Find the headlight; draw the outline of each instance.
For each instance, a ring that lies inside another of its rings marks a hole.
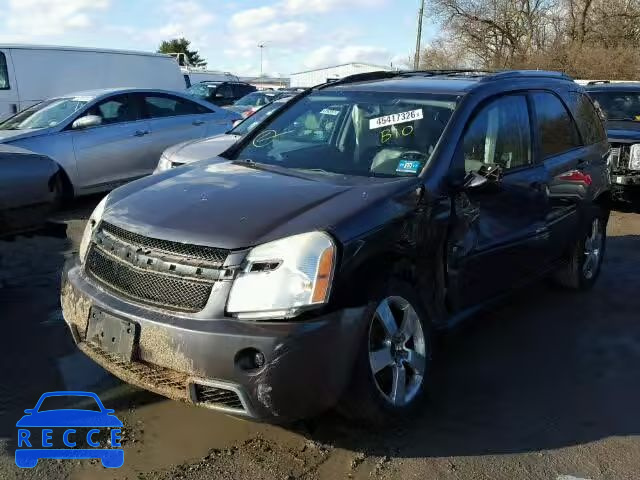
[[[171,161],[163,154],[160,159],[154,173],[158,173],[171,169],[173,165]]]
[[[331,236],[322,232],[311,232],[282,239],[255,247],[249,253],[244,267],[233,283],[228,300],[227,311],[237,317],[246,319],[287,318],[293,317],[306,307],[323,304],[328,301],[336,258],[336,248]]]
[[[640,170],[640,144],[633,144],[630,149],[630,154],[629,169],[634,170]]]
[[[94,231],[99,224],[102,218],[108,196],[107,194],[95,208],[86,225],[80,245],[79,252],[80,261],[84,263],[86,256],[92,237]]]

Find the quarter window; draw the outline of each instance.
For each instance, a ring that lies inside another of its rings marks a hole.
[[[194,115],[206,113],[210,113],[208,110],[196,103],[182,98],[169,96],[158,96],[146,95],[144,102],[147,113],[150,118],[159,118],[186,115]]]
[[[577,129],[567,110],[560,100],[553,94],[545,92],[536,92],[532,96],[536,112],[538,131],[540,135],[542,154],[544,158],[548,158],[552,156],[560,154],[577,147],[582,146]]]
[[[0,52],[0,90],[6,90],[10,89],[10,85],[6,57],[4,53]]]
[[[472,120],[464,136],[464,156],[466,172],[477,171],[484,165],[494,164],[499,165],[506,170],[527,166],[531,164],[531,144],[529,114],[526,98],[522,96],[506,96],[498,99],[485,106]]]
[[[571,97],[574,105],[576,122],[584,140],[587,145],[598,143],[606,140],[607,136],[600,117],[596,110],[594,105],[590,98],[585,94],[577,92],[572,92]]]

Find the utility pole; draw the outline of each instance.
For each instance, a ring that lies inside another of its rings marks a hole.
[[[418,22],[416,44],[416,48],[414,60],[414,69],[417,70],[420,68],[420,55],[421,45],[422,29],[424,13],[425,4],[425,0],[421,0],[418,18]]]
[[[266,46],[265,42],[260,44],[258,44],[258,48],[260,48],[260,77],[264,76],[263,75],[263,50]]]

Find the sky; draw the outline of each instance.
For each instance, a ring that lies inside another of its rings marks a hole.
[[[285,76],[295,72],[354,61],[401,66],[414,51],[417,14],[420,0],[76,0],[0,0],[0,43],[27,43],[65,45],[155,51],[162,40],[185,36],[206,60],[210,69],[229,71],[239,75],[260,75],[260,50],[257,45],[264,44],[263,70],[265,74]],[[427,23],[423,37],[426,42],[434,35],[436,26]]]

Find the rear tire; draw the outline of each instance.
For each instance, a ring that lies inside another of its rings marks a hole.
[[[593,287],[599,276],[606,249],[606,230],[609,217],[609,211],[598,205],[593,205],[592,214],[584,230],[574,243],[570,250],[567,264],[555,273],[554,279],[556,284],[564,288],[581,291],[587,290]]]
[[[427,312],[420,298],[409,284],[397,279],[393,279],[375,289],[363,314],[363,321],[367,324],[355,364],[351,382],[347,389],[339,407],[340,411],[348,417],[365,425],[384,426],[392,422],[405,419],[416,413],[422,406],[431,372],[431,326]]]

